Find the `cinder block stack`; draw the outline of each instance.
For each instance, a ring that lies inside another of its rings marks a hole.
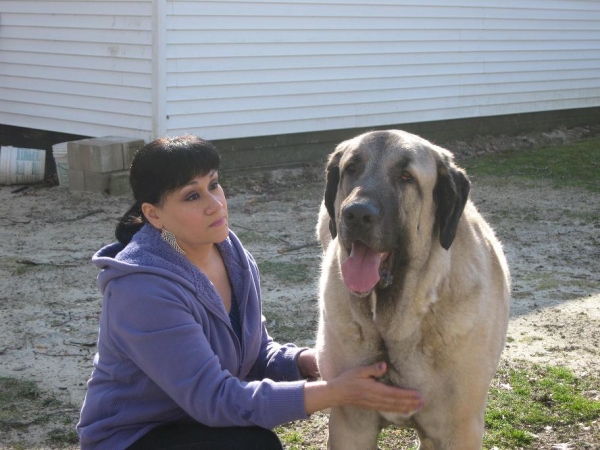
[[[69,189],[73,191],[88,191],[102,193],[115,196],[131,192],[128,180],[130,165],[134,155],[144,144],[143,140],[114,136],[105,137],[93,138],[69,142],[67,146],[69,171]]]

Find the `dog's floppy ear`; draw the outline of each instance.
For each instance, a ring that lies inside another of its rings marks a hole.
[[[470,189],[470,182],[464,171],[456,166],[451,162],[447,160],[445,161],[438,161],[438,176],[436,185],[434,189],[434,198],[437,204],[436,219],[436,227],[439,231],[439,238],[441,246],[448,251],[455,237],[459,221],[467,201]]]
[[[335,218],[335,206],[334,206],[340,178],[339,164],[343,151],[339,150],[330,156],[326,169],[326,184],[324,194],[324,203],[330,218],[329,225],[330,234],[334,240],[337,235],[337,232]]]

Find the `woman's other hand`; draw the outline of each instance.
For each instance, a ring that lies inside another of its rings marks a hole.
[[[319,378],[319,372],[316,360],[316,353],[315,349],[308,349],[303,351],[298,355],[297,362],[300,372],[303,378],[311,380],[315,380]]]
[[[385,374],[387,367],[383,361],[369,366],[359,367],[347,370],[337,377],[328,381],[320,381],[305,384],[305,406],[308,414],[331,407],[349,405],[365,409],[406,414],[414,413],[423,407],[424,403],[420,393],[416,391],[387,385],[376,379]]]

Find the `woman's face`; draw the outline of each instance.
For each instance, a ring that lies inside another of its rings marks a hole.
[[[210,245],[224,241],[228,235],[228,211],[224,192],[218,181],[218,173],[214,170],[204,176],[197,176],[181,188],[165,197],[162,205],[158,206],[145,203],[141,206],[148,221],[159,230],[164,228],[174,234],[179,245],[186,253],[203,246]]]

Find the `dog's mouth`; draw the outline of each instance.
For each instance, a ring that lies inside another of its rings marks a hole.
[[[356,241],[351,244],[351,248],[348,250],[349,256],[341,265],[342,276],[345,284],[352,293],[358,297],[365,297],[369,295],[375,287],[386,288],[392,283],[392,276],[391,271],[393,263],[393,252],[377,252],[360,241]]]

